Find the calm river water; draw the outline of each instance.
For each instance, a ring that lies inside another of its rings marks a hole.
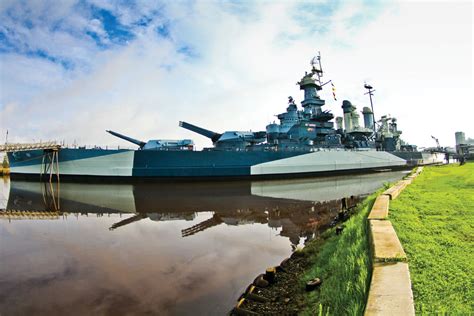
[[[329,225],[341,207],[341,198],[352,196],[363,196],[376,190],[385,182],[398,180],[404,175],[400,171],[355,176],[278,181],[119,185],[63,183],[51,186],[43,183],[11,181],[6,178],[0,179],[0,315],[132,315],[140,314],[179,315],[224,315],[234,306],[239,295],[252,280],[268,266],[277,265],[297,247],[314,238]]]

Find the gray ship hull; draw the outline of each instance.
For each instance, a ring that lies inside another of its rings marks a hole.
[[[362,151],[330,150],[309,152],[287,151],[273,152],[269,151],[178,151],[136,150],[69,149],[68,149],[58,150],[58,164],[59,174],[62,179],[87,178],[108,179],[188,179],[277,178],[345,173],[359,173],[384,169],[399,169],[407,166],[407,161],[388,152],[366,150]],[[40,150],[13,152],[8,154],[12,178],[26,178],[31,177],[37,179],[41,175],[48,176],[52,165],[45,165],[45,161],[49,161],[50,152]],[[53,167],[53,175],[57,172]]]
[[[445,154],[438,152],[415,152],[397,151],[392,154],[407,161],[407,164],[411,166],[418,166],[436,164],[442,164],[445,160]]]

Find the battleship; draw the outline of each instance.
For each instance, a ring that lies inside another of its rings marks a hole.
[[[277,115],[279,122],[267,125],[265,131],[227,131],[219,133],[185,122],[179,122],[179,126],[208,138],[213,146],[196,151],[192,139],[172,140],[155,140],[143,141],[112,131],[107,132],[139,147],[137,149],[67,148],[56,145],[34,148],[7,149],[11,178],[59,177],[63,179],[110,180],[133,180],[192,179],[277,178],[384,171],[408,168],[415,165],[441,162],[444,155],[417,152],[416,147],[402,142],[395,117],[383,116],[377,122],[373,113],[372,86],[365,85],[369,92],[372,108],[364,107],[362,111],[364,126],[359,123],[360,116],[355,106],[348,99],[342,102],[343,117],[336,117],[328,110],[324,110],[325,100],[318,94],[328,82],[324,82],[320,54],[311,60],[311,68],[297,84],[304,94],[300,110],[292,96],[288,97],[287,111]]]

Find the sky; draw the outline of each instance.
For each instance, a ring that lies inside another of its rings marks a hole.
[[[464,131],[467,137],[474,137],[473,110],[473,5],[471,1],[264,1],[127,1],[87,0],[41,1],[1,0],[0,5],[0,142],[4,142],[8,129],[8,142],[25,142],[54,140],[68,144],[134,147],[106,133],[109,129],[143,140],[192,138],[199,148],[210,146],[212,141],[177,126],[180,119],[217,132],[229,130],[265,130],[266,125],[276,120],[275,115],[285,111],[288,96],[293,96],[299,106],[304,96],[296,84],[310,68],[310,60],[321,51],[324,80],[332,80],[336,88],[336,102],[328,84],[319,95],[327,101],[324,109],[342,117],[342,100],[349,100],[360,110],[370,104],[363,85],[366,81],[374,87],[374,110],[376,118],[386,114],[396,117],[404,140],[419,147],[436,146],[431,135],[438,138],[442,146],[455,146],[455,131]]]

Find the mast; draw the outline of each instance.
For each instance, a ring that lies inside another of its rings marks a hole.
[[[323,72],[321,68],[321,57],[318,51],[318,55],[312,58],[310,63],[311,67],[311,73],[306,72],[302,79],[297,83],[304,92],[304,99],[301,104],[302,104],[305,113],[311,117],[313,117],[322,113],[321,107],[325,105],[325,101],[320,98],[318,94],[324,84],[321,83],[321,77],[323,76]]]
[[[364,93],[369,95],[371,107],[373,119],[373,127],[374,133],[376,132],[375,123],[375,116],[373,106],[373,99],[372,101],[373,92],[376,92],[374,91],[372,86],[366,83],[365,82],[364,86],[368,91],[369,92]]]
[[[321,55],[319,51],[318,50],[318,55],[312,58],[311,62],[310,63],[312,67],[312,69],[311,71],[314,76],[314,74],[318,77],[314,79],[316,80],[318,85],[317,89],[318,91],[321,90],[323,85],[321,79],[323,75],[323,73],[321,61]],[[318,64],[318,68],[317,69],[316,64]]]

